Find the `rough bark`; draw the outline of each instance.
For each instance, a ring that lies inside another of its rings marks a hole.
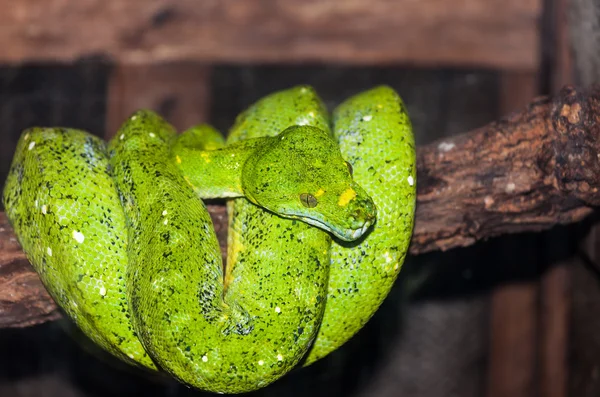
[[[578,90],[567,86],[554,100],[546,97],[535,99],[522,111],[469,133],[435,142],[418,149],[418,202],[415,228],[410,251],[413,255],[435,250],[443,250],[470,245],[480,240],[507,233],[544,230],[559,224],[576,222],[589,215],[600,202],[600,142],[597,138],[600,126],[600,85],[586,90]],[[0,214],[0,327],[26,326],[57,317],[53,305],[20,249],[4,214]],[[223,250],[226,231],[226,216],[224,206],[209,206]]]

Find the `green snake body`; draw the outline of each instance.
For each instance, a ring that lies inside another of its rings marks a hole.
[[[178,136],[172,127],[151,111],[136,112],[108,145],[84,131],[37,127],[22,133],[4,191],[6,212],[28,257],[55,301],[94,342],[123,360],[151,369],[161,368],[184,383],[207,391],[236,393],[254,390],[273,382],[299,364],[308,365],[341,346],[367,322],[389,292],[403,263],[412,230],[415,201],[415,150],[410,123],[400,99],[392,89],[381,86],[350,98],[334,111],[332,133],[324,105],[310,87],[297,87],[267,96],[239,116],[226,142],[208,126],[197,127]],[[199,197],[229,197],[228,261],[225,274],[210,217]]]

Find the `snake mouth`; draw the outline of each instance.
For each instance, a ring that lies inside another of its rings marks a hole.
[[[300,218],[305,222],[313,226],[317,227],[326,231],[332,234],[336,237],[344,241],[353,241],[358,239],[364,235],[365,233],[374,222],[370,219],[366,221],[360,228],[356,229],[338,229],[334,228],[327,224],[317,219],[311,218]]]
[[[353,218],[352,222],[347,222],[346,225],[340,225],[339,223],[331,222],[326,222],[315,216],[311,216],[290,211],[285,210],[276,211],[275,214],[285,218],[299,220],[305,223],[325,231],[331,234],[335,237],[343,241],[349,242],[354,241],[362,237],[375,222],[376,220],[376,216],[369,216],[359,221]],[[353,227],[344,227],[349,223],[351,223]]]

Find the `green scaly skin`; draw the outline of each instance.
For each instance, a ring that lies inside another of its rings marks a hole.
[[[256,389],[276,380],[296,365],[310,347],[322,318],[328,274],[329,236],[323,231],[298,222],[298,226],[287,224],[278,217],[257,227],[245,221],[245,236],[231,246],[236,256],[229,263],[230,273],[224,286],[220,253],[209,215],[202,202],[169,157],[170,145],[176,134],[158,116],[149,112],[137,112],[125,125],[110,145],[115,176],[129,224],[129,260],[128,283],[134,324],[143,345],[159,366],[184,383],[206,390],[234,393]]]
[[[125,216],[120,204],[114,180],[110,175],[105,143],[87,132],[69,129],[49,128],[32,128],[24,132],[19,140],[3,193],[3,200],[7,215],[28,258],[54,300],[94,342],[120,358],[153,369],[154,365],[135,336],[130,319],[130,308],[126,293],[126,268],[127,264]]]
[[[377,221],[368,234],[354,242],[334,242],[331,249],[331,264],[326,308],[319,333],[305,364],[309,365],[337,349],[361,329],[377,310],[391,289],[399,273],[406,256],[413,228],[416,200],[416,159],[414,138],[410,121],[402,100],[394,90],[386,86],[380,86],[351,97],[336,108],[333,114],[334,135],[338,142],[343,156],[352,166],[354,179],[373,200],[377,209]]]
[[[110,144],[109,158],[103,142],[82,131],[54,129],[31,129],[22,135],[3,194],[7,214],[27,255],[55,300],[96,343],[119,358],[150,368],[155,368],[141,345],[161,368],[183,382],[208,391],[235,393],[254,390],[277,380],[304,359],[306,366],[339,347],[365,324],[388,293],[404,260],[412,228],[415,196],[415,156],[410,124],[400,99],[392,89],[380,87],[352,97],[334,112],[334,134],[340,146],[331,145],[328,116],[319,98],[310,87],[297,87],[265,97],[238,117],[227,142],[212,127],[199,126],[176,138],[173,128],[152,112],[141,111],[131,116]],[[218,244],[207,212],[199,197],[241,197],[229,201],[230,232],[227,270],[224,281]],[[317,204],[306,208],[299,196],[304,193],[315,197]],[[373,220],[377,206],[377,222],[361,237]],[[352,179],[344,158],[353,165]]]

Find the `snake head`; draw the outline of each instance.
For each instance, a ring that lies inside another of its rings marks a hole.
[[[293,126],[286,129],[257,150],[245,163],[242,172],[242,188],[246,197],[252,202],[283,217],[300,220],[329,232],[341,240],[352,241],[361,237],[376,220],[376,208],[374,202],[364,189],[352,179],[352,166],[344,160],[336,141],[326,132],[313,126]]]

